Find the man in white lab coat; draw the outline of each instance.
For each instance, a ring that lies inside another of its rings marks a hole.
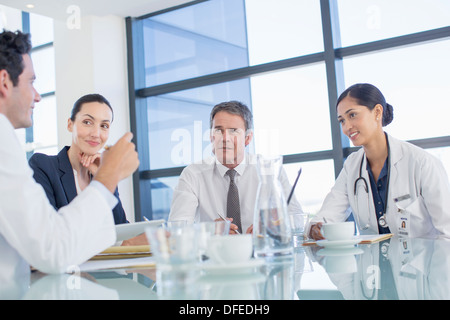
[[[29,54],[31,47],[28,34],[5,31],[0,34],[0,257],[0,291],[8,290],[7,285],[30,273],[30,265],[46,273],[59,273],[66,272],[68,268],[81,263],[115,243],[116,237],[112,211],[117,202],[113,194],[118,182],[135,171],[139,164],[134,144],[130,142],[133,134],[127,133],[117,143],[104,153],[99,170],[91,184],[75,199],[67,206],[56,212],[49,202],[43,188],[33,178],[33,173],[13,129],[30,127],[32,123],[31,117],[35,103],[42,99],[33,86],[35,76],[32,62]]]

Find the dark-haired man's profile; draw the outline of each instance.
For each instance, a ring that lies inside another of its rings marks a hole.
[[[48,273],[61,273],[66,271],[68,267],[80,264],[99,252],[114,244],[116,237],[114,222],[111,211],[118,202],[113,194],[119,181],[127,177],[137,169],[139,162],[132,139],[132,133],[127,133],[103,155],[101,162],[91,184],[70,203],[57,212],[49,202],[44,190],[33,178],[33,172],[28,163],[14,129],[31,127],[33,108],[42,99],[34,87],[35,74],[30,54],[31,46],[30,35],[20,32],[3,31],[0,35],[0,210],[0,247],[2,274],[7,276],[10,281],[14,281],[14,276],[23,276],[30,273],[30,265],[39,270]],[[0,291],[7,290],[2,281]]]

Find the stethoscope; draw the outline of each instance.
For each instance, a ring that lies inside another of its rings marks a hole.
[[[390,148],[389,141],[385,133],[386,138],[388,155],[387,156],[387,163],[388,167],[387,178],[387,184],[386,188],[384,206],[383,213],[378,220],[379,225],[384,228],[388,227],[388,225],[386,217],[386,213],[388,198],[390,178]],[[355,180],[354,185],[354,195],[356,199],[356,203],[358,203],[358,197],[357,192],[358,188],[358,184],[361,180],[364,184],[364,189],[368,196],[369,191],[368,184],[366,180],[362,175],[362,169],[365,157],[365,153],[363,153],[362,158],[360,164],[359,173],[359,177]],[[364,230],[369,229],[371,217],[369,211],[369,223],[361,229]]]

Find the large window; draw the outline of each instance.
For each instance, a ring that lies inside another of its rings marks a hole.
[[[450,2],[445,0],[394,0],[338,0],[338,8],[340,29],[342,46],[344,47],[415,33],[449,26],[450,6]]]
[[[306,211],[317,212],[349,153],[356,150],[341,132],[335,115],[335,101],[340,92],[353,83],[366,82],[378,85],[394,108],[395,121],[385,129],[394,136],[425,148],[440,159],[449,171],[450,135],[445,114],[450,105],[446,95],[450,87],[450,62],[446,53],[450,51],[450,3],[445,0],[422,1],[310,0],[198,0],[175,8],[127,20],[131,118],[141,162],[140,168],[134,179],[136,214],[136,222],[144,216],[151,218],[167,218],[174,188],[184,166],[211,154],[209,142],[209,112],[215,104],[228,100],[241,100],[253,110],[255,131],[254,142],[249,148],[251,152],[283,154],[285,170],[293,183],[300,166],[304,172],[295,193]]]
[[[209,124],[209,112],[216,101],[225,101],[233,97],[238,100],[246,101],[250,99],[249,79],[244,79],[207,86],[168,93],[150,97],[146,99],[148,128],[148,142],[151,149],[155,145],[159,146],[158,152],[150,152],[149,165],[150,170],[184,166],[210,155]]]
[[[32,137],[27,141],[30,146],[28,154],[33,152],[37,152],[54,155],[58,153],[57,118],[57,111],[55,89],[55,55],[53,43],[53,19],[43,16],[31,13],[24,13],[24,19],[28,19],[29,23],[29,30],[23,30],[30,33],[33,48],[31,54],[36,75],[35,87],[43,99],[37,104],[34,110],[34,120],[32,129],[33,131]]]
[[[283,1],[263,0],[245,0],[245,7],[246,27],[247,31],[249,64],[253,65],[291,58],[323,51],[322,28],[320,14],[320,1],[281,0]]]
[[[251,87],[255,132],[255,152],[262,154],[295,154],[315,151],[328,150],[332,148],[327,92],[326,72],[324,63],[320,63],[293,68],[280,70],[251,77]],[[315,132],[321,132],[312,139],[308,138]]]
[[[145,83],[147,87],[200,76],[238,68],[248,66],[248,56],[247,41],[245,29],[244,1],[231,1],[207,1],[195,6],[190,6],[180,10],[176,10],[143,20],[143,27],[145,70]]]
[[[427,138],[449,135],[448,118],[442,114],[450,114],[446,109],[450,106],[447,98],[450,87],[450,64],[447,53],[450,52],[450,39],[437,42],[420,44],[376,52],[358,56],[352,56],[344,59],[345,82],[346,86],[362,81],[374,84],[383,92],[387,100],[394,108],[394,121],[386,129],[394,136],[400,139],[407,140]]]

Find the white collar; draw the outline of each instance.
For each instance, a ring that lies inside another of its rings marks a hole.
[[[234,169],[238,174],[238,175],[242,176],[247,166],[247,158],[246,154],[244,154],[244,158]],[[219,172],[222,177],[225,176],[226,172],[230,169],[222,164],[216,157],[215,159],[215,163],[217,168]]]

